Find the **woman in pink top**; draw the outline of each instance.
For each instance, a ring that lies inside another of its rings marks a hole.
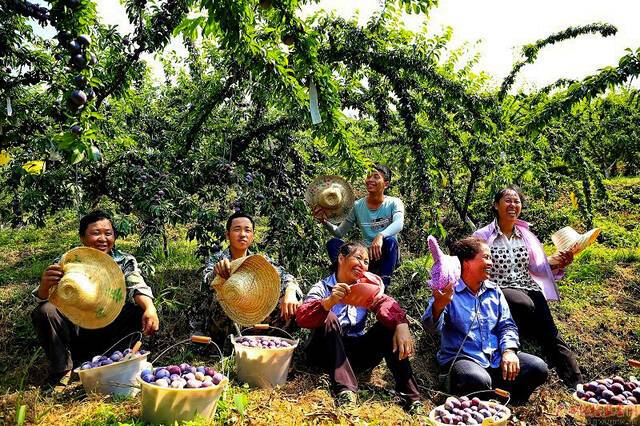
[[[555,367],[559,376],[568,387],[573,387],[582,380],[580,369],[571,350],[559,335],[548,305],[547,300],[559,300],[559,293],[555,282],[564,276],[564,268],[573,261],[573,255],[569,252],[561,253],[560,262],[551,266],[539,240],[529,229],[529,224],[519,219],[522,208],[523,196],[518,187],[510,186],[499,191],[495,194],[492,208],[495,218],[493,222],[475,232],[474,236],[484,239],[491,249],[493,264],[490,280],[499,285],[506,298],[513,317],[518,327],[521,338],[532,338],[541,346],[549,364]]]

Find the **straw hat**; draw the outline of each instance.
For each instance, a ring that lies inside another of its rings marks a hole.
[[[333,219],[339,221],[343,219],[352,207],[355,200],[355,195],[351,186],[344,178],[334,175],[323,175],[317,177],[309,186],[305,194],[305,199],[312,209],[318,206],[322,207],[327,216],[327,219]]]
[[[230,277],[226,280],[220,276],[216,276],[210,287],[216,291],[218,300],[225,313],[235,322],[240,325],[251,326],[262,322],[273,311],[277,304],[280,296],[280,277],[275,268],[261,255],[252,255],[233,260],[230,265],[231,272]]]
[[[49,301],[55,305],[71,322],[85,329],[98,329],[107,326],[119,315],[125,302],[126,289],[124,276],[118,264],[108,255],[98,250],[87,247],[77,247],[64,254],[59,262],[63,269],[64,274],[59,283],[49,289]]]
[[[434,261],[431,271],[431,280],[428,282],[432,289],[442,290],[445,287],[451,282],[454,283],[461,277],[461,268],[459,260],[457,257],[444,254],[440,248],[436,239],[436,238],[430,235],[428,238],[428,245]]]
[[[583,234],[580,234],[570,226],[567,226],[554,233],[551,237],[554,244],[559,252],[570,250],[575,254],[576,254],[583,250],[594,242],[600,233],[601,229],[599,228],[595,228]]]

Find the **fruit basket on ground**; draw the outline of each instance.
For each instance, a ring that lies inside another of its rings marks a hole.
[[[590,382],[577,385],[573,397],[577,402],[584,417],[601,419],[613,424],[640,424],[640,381],[634,376],[625,379],[619,375],[607,378],[594,380]],[[629,360],[629,364],[633,367],[640,367],[640,362],[635,360]]]
[[[140,373],[137,378],[141,388],[141,417],[146,422],[160,424],[173,424],[177,422],[189,421],[201,416],[209,420],[214,416],[219,398],[228,383],[227,376],[211,367],[203,366],[193,366],[186,363],[153,368],[152,365]],[[161,353],[154,361],[175,346],[189,342],[209,344],[215,345],[222,361],[222,352],[209,337],[199,336],[193,336],[171,346]]]
[[[237,377],[240,382],[247,383],[251,386],[262,388],[271,388],[285,383],[286,381],[293,354],[298,344],[298,340],[293,339],[287,332],[279,328],[270,326],[266,324],[259,324],[243,331],[255,329],[262,330],[274,329],[285,334],[290,338],[284,338],[264,335],[240,336],[230,336],[233,345]]]
[[[115,396],[135,396],[139,391],[135,378],[147,363],[149,352],[141,349],[141,341],[137,342],[132,348],[121,351],[113,351],[121,342],[135,334],[139,334],[141,339],[141,333],[136,332],[124,337],[103,354],[94,356],[91,360],[83,363],[76,370],[87,394],[99,394]]]
[[[435,426],[450,425],[493,425],[506,426],[511,415],[511,411],[506,406],[510,396],[509,392],[499,389],[493,389],[474,392],[458,398],[453,396],[448,397],[445,403],[433,409],[429,415],[429,420],[431,424]],[[501,404],[496,401],[486,401],[476,397],[471,396],[487,392],[492,392],[507,399],[506,404]]]

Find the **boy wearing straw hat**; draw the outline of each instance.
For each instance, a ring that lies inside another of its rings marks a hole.
[[[229,217],[226,224],[226,236],[229,243],[229,247],[210,256],[207,261],[203,274],[203,284],[208,288],[217,276],[225,280],[229,278],[232,273],[232,262],[252,254],[249,249],[254,241],[254,219],[244,212],[236,212]],[[295,323],[289,321],[294,318],[297,307],[301,304],[302,292],[295,278],[267,256],[263,256],[275,269],[279,277],[280,295],[278,302],[279,309],[264,313],[264,317],[261,321],[282,328],[288,328]],[[210,320],[214,323],[206,327],[211,331],[211,337],[218,343],[224,344],[228,335],[234,332],[233,321],[238,322],[237,318],[229,318],[216,299],[215,293],[212,294],[213,299],[209,306],[211,313]]]
[[[344,243],[340,238],[346,235],[356,223],[360,229],[363,241],[368,248],[371,260],[370,271],[380,275],[386,288],[390,285],[391,276],[399,263],[399,251],[397,235],[404,227],[404,203],[398,198],[385,195],[384,192],[389,186],[392,176],[391,170],[386,165],[376,164],[365,179],[367,196],[357,200],[344,219],[339,225],[335,225],[328,220],[327,210],[324,206],[321,198],[311,205],[314,218],[323,224],[328,231],[336,237],[328,241],[327,250],[332,263],[337,259],[339,249]]]
[[[79,262],[72,268],[60,265],[68,255],[57,259],[44,270],[39,285],[32,292],[39,305],[31,312],[32,322],[49,363],[50,372],[47,381],[51,386],[67,385],[73,365],[103,352],[125,335],[138,331],[153,335],[158,329],[159,321],[153,302],[152,290],[144,281],[135,258],[131,255],[117,250],[114,245],[117,235],[109,215],[101,211],[94,211],[80,219],[79,234],[83,246],[96,250],[84,249],[85,262]],[[108,268],[114,268],[126,285],[127,304],[121,291],[114,293],[123,297],[100,301],[101,316],[76,314],[74,323],[60,311],[77,313],[82,299],[64,300],[55,292],[69,277],[76,277],[83,285],[96,289],[95,293],[101,293],[104,288],[111,285],[115,274]],[[101,317],[115,318],[107,325]],[[49,300],[55,293],[57,298]],[[58,303],[57,307],[51,301]]]

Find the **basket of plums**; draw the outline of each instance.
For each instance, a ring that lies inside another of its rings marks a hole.
[[[264,388],[271,388],[286,383],[289,367],[298,341],[292,338],[286,338],[262,335],[250,336],[236,336],[230,335],[233,346],[238,380],[255,387]],[[272,328],[288,334],[283,330],[261,324],[251,327],[259,330]]]
[[[621,376],[613,376],[608,378],[600,379],[577,385],[573,397],[580,405],[582,413],[588,418],[597,418],[618,419],[624,424],[640,424],[640,380],[633,376],[626,379]],[[636,367],[640,367],[640,362],[630,359],[629,364]]]
[[[139,390],[136,381],[136,377],[147,363],[148,351],[139,349],[140,345],[136,344],[133,349],[126,349],[123,351],[114,351],[109,354],[97,355],[90,360],[83,363],[75,370],[78,374],[85,390],[87,394],[95,393],[104,395],[135,396]]]
[[[471,394],[467,396],[462,396],[458,398],[452,396],[447,398],[444,404],[437,407],[432,410],[429,415],[429,419],[432,425],[436,426],[447,425],[507,425],[512,412],[506,406],[494,401],[486,401],[476,397],[470,398]],[[495,392],[502,396],[504,391],[496,389]],[[504,395],[509,395],[505,391]]]
[[[209,366],[194,366],[187,363],[146,368],[141,371],[137,378],[141,388],[142,419],[148,423],[171,424],[192,420],[196,417],[212,418],[215,413],[218,400],[228,382],[228,378],[221,372]],[[212,343],[210,338],[201,336],[195,336],[175,345],[190,341],[198,343]]]

